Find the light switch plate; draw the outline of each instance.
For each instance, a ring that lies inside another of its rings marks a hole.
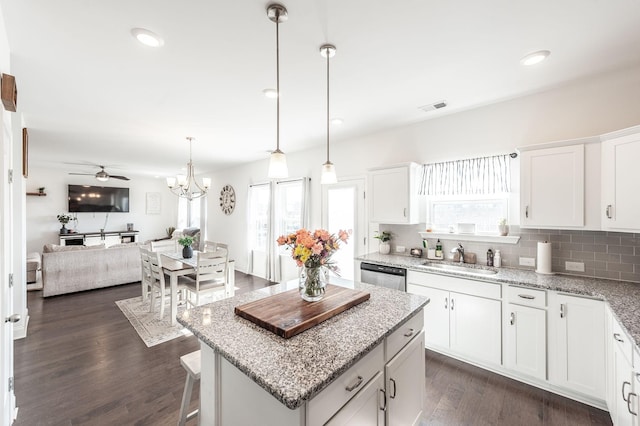
[[[585,266],[583,262],[576,262],[566,261],[565,264],[565,269],[568,271],[584,272],[585,270]]]
[[[519,257],[519,265],[522,266],[526,266],[535,267],[535,258],[523,257]]]

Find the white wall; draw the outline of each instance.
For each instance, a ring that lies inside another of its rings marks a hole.
[[[574,83],[536,94],[453,114],[352,140],[333,143],[331,160],[335,163],[339,178],[365,174],[368,168],[405,162],[429,163],[513,152],[517,147],[539,143],[597,135],[640,124],[640,68],[636,67],[574,82]],[[265,153],[265,160],[252,163],[212,174],[212,195],[208,197],[209,211],[208,238],[230,244],[230,254],[236,261],[236,268],[241,271],[247,271],[248,262],[246,209],[248,184],[266,180],[267,161]],[[286,141],[281,141],[281,147],[287,154],[290,177],[311,176],[311,228],[319,227],[321,219],[319,172],[324,159],[324,148],[292,153]],[[237,195],[236,211],[227,217],[220,211],[217,193],[225,184],[233,185]],[[333,140],[339,138],[339,130],[335,129]],[[322,126],[322,116],[317,124]],[[282,123],[286,127],[286,116]]]
[[[61,170],[53,169],[37,169],[31,168],[26,186],[28,192],[37,192],[38,187],[44,186],[47,196],[26,196],[26,222],[27,252],[41,252],[44,244],[49,243],[59,244],[58,233],[61,225],[55,217],[59,214],[67,212],[67,184],[84,184],[100,186],[130,187],[130,213],[110,213],[106,227],[105,226],[106,213],[78,213],[77,232],[95,232],[103,228],[107,231],[125,231],[127,223],[134,223],[134,229],[140,231],[139,237],[141,241],[166,237],[165,229],[176,224],[177,218],[177,197],[169,192],[163,179],[129,176],[131,181],[111,180],[103,184],[88,176],[72,176]],[[161,213],[157,215],[146,215],[146,192],[156,192],[161,194]],[[67,228],[73,228],[73,222],[69,222]]]

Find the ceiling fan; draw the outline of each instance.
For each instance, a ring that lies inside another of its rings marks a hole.
[[[98,165],[99,166],[101,170],[94,174],[84,173],[68,173],[71,175],[81,175],[94,176],[98,181],[105,182],[109,180],[111,178],[115,179],[126,180],[126,181],[131,180],[127,177],[118,175],[111,175],[106,172],[104,166]]]

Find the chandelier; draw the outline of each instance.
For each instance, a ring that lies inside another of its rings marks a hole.
[[[196,181],[192,157],[192,145],[193,137],[187,137],[190,149],[189,157],[189,161],[187,165],[187,175],[178,175],[175,177],[168,177],[166,180],[168,186],[172,193],[180,197],[190,200],[206,196],[208,190],[211,185],[211,178],[202,178],[202,186]]]

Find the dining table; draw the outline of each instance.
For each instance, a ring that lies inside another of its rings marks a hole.
[[[170,277],[170,299],[171,307],[170,311],[171,325],[177,325],[176,321],[178,306],[178,277],[196,273],[197,269],[197,255],[198,251],[194,250],[192,258],[184,258],[181,252],[175,253],[170,252],[166,253],[162,253],[161,265],[164,273]],[[235,261],[230,259],[228,262],[227,275],[228,291],[225,297],[232,297],[235,293]]]

